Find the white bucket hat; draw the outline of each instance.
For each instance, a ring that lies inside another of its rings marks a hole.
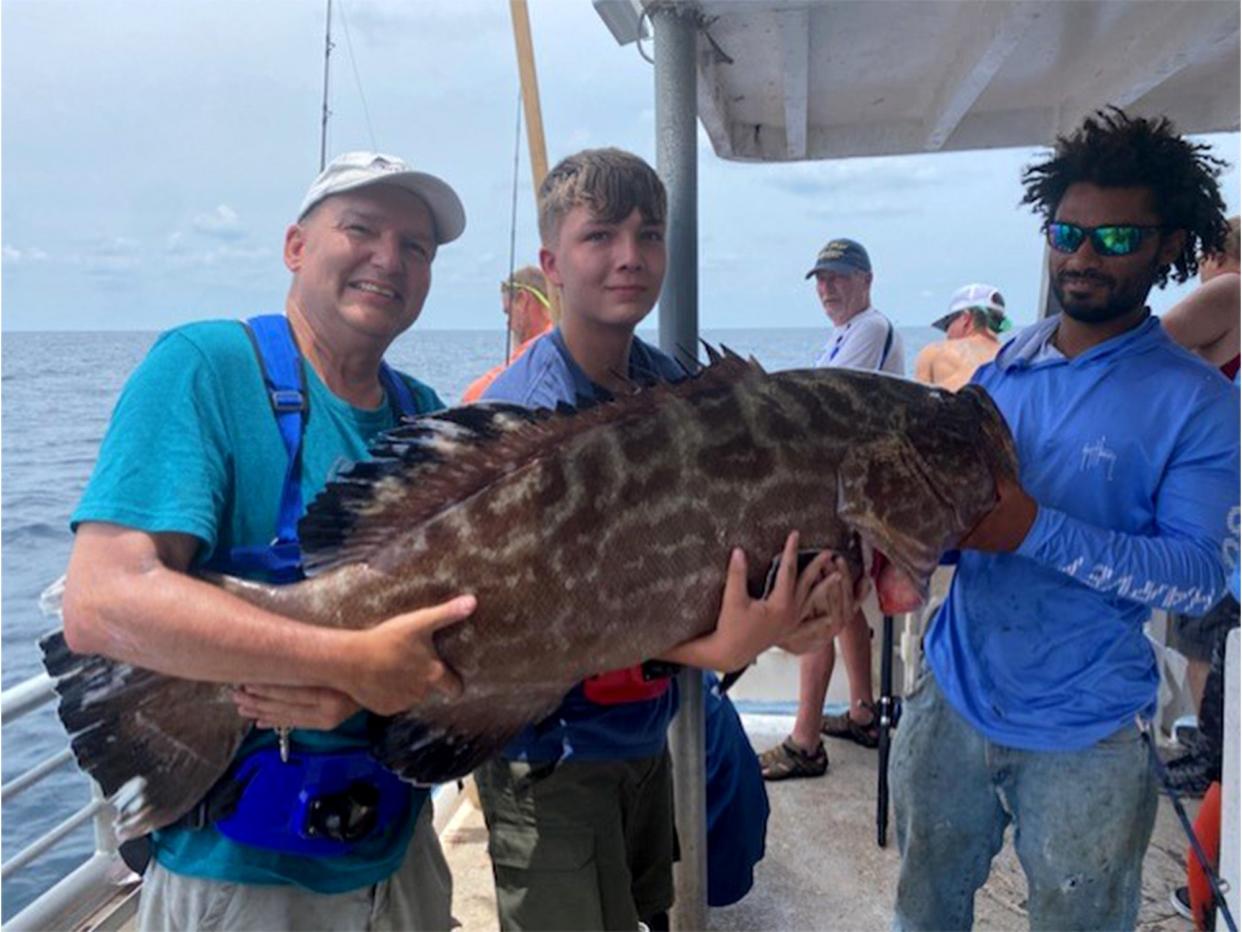
[[[459,197],[448,184],[436,176],[412,170],[404,161],[394,156],[369,151],[356,151],[342,154],[331,161],[313,182],[302,203],[298,215],[300,220],[314,206],[329,196],[380,183],[395,185],[411,192],[423,200],[432,214],[438,244],[448,243],[458,238],[465,228],[465,212]]]

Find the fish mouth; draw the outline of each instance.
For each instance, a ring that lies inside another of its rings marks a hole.
[[[877,600],[884,615],[895,615],[909,613],[922,606],[926,600],[926,594],[912,575],[895,564],[880,549],[874,549],[870,572],[876,589]]]

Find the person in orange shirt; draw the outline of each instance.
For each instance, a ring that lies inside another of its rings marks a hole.
[[[502,309],[508,319],[510,353],[508,359],[489,370],[469,385],[462,397],[463,404],[477,401],[500,373],[525,352],[534,339],[551,329],[553,323],[546,281],[541,270],[533,266],[526,266],[515,271],[511,279],[501,283]]]

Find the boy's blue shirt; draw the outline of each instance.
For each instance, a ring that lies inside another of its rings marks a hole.
[[[211,321],[178,327],[163,334],[127,382],[115,408],[88,486],[70,521],[74,530],[81,522],[106,522],[153,533],[171,532],[192,535],[201,541],[194,565],[235,546],[267,545],[274,536],[287,458],[251,343],[238,321]],[[401,863],[427,791],[418,789],[409,819],[345,856],[328,858],[297,857],[237,844],[210,827],[201,830],[169,829],[154,834],[154,855],[161,864],[173,872],[228,882],[254,884],[292,883],[320,893],[337,893],[374,884],[390,875]],[[373,411],[355,408],[334,395],[306,365],[309,411],[303,442],[302,501],[309,505],[338,465],[366,458],[369,440],[395,423],[388,403]],[[314,750],[368,747],[367,715],[360,712],[332,731],[294,730],[293,741],[300,748]],[[404,375],[421,413],[444,407],[430,388]],[[252,731],[240,753],[274,742],[271,731]]]
[[[661,753],[665,746],[668,727],[678,704],[675,680],[662,695],[652,700],[605,706],[586,700],[581,683],[574,687],[550,717],[525,729],[506,748],[503,755],[510,760],[545,761],[563,759],[596,760],[620,760],[647,757]],[[558,403],[574,404],[579,399],[595,399],[601,391],[571,357],[558,327],[541,337],[490,385],[481,400],[506,401],[530,407],[555,408]],[[686,377],[685,370],[668,356],[634,336],[631,348],[628,375],[638,380],[655,376],[672,382]]]
[[[1019,549],[1010,555],[963,551],[950,593],[926,635],[926,657],[947,700],[975,727],[998,744],[1036,750],[1072,750],[1089,746],[1154,708],[1159,669],[1142,627],[1152,608],[1204,614],[1225,592],[1225,551],[1231,516],[1237,537],[1239,393],[1214,370],[1172,342],[1153,316],[1139,326],[1071,360],[1043,351],[1060,318],[1043,321],[1015,337],[973,380],[988,391],[1009,424],[1017,447],[1021,484],[1040,506],[1034,523]]]

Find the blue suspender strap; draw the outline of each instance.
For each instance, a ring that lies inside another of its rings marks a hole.
[[[301,487],[301,447],[304,422],[308,405],[303,363],[292,336],[287,318],[282,315],[261,315],[249,319],[245,325],[260,364],[266,389],[287,454],[287,466],[278,513],[277,534],[270,548],[275,563],[264,568],[281,575],[294,572],[293,578],[300,578],[301,555],[296,526],[303,510]]]
[[[379,378],[396,420],[400,421],[402,416],[413,416],[419,413],[417,404],[413,395],[405,381],[392,370],[386,363],[381,361],[379,373]]]
[[[309,398],[306,386],[303,360],[293,339],[287,318],[282,315],[262,315],[251,318],[243,324],[254,348],[266,390],[287,455],[287,463],[277,518],[276,536],[270,545],[234,547],[228,553],[208,562],[206,569],[248,576],[259,574],[276,583],[294,582],[304,578],[298,528],[303,509],[301,486],[301,449]],[[379,377],[396,419],[419,412],[417,401],[405,381],[382,362]]]

